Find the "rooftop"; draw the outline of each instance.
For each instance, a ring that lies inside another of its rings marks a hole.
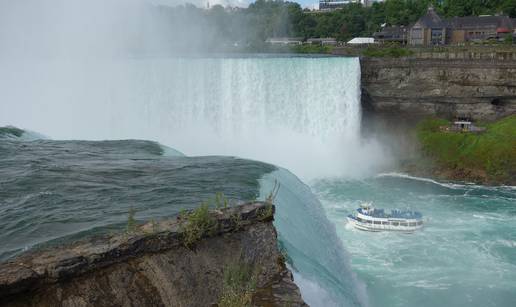
[[[503,28],[510,29],[514,28],[513,21],[507,16],[466,16],[464,17],[453,17],[447,21],[449,27],[460,29],[470,29],[490,27],[495,28]]]
[[[349,44],[370,44],[374,43],[374,38],[372,37],[356,37],[347,42]]]
[[[445,28],[446,24],[437,13],[433,7],[434,6],[430,6],[428,9],[426,14],[419,19],[416,23],[416,25],[418,24],[424,27],[429,28]]]

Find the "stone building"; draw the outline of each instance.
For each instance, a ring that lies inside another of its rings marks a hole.
[[[423,16],[410,28],[409,33],[409,37],[408,41],[410,45],[441,45],[446,44],[447,32],[447,22],[440,17],[432,6],[430,6],[427,11],[427,13]]]
[[[379,31],[374,33],[373,36],[376,42],[383,43],[398,43],[403,45],[407,44],[408,34],[408,28],[403,26],[386,26]]]
[[[334,46],[337,45],[337,40],[334,38],[329,37],[325,38],[310,38],[305,41],[309,44],[318,45],[330,45]]]
[[[468,16],[464,17],[454,17],[448,20],[448,28],[451,29],[451,33],[448,44],[458,44],[470,41],[482,41],[492,39],[498,39],[512,34],[514,27],[512,20],[507,16]]]
[[[426,14],[419,19],[416,23],[409,28],[408,45],[417,45],[426,46],[450,44],[459,44],[467,42],[483,41],[491,39],[502,39],[507,35],[511,35],[516,27],[516,23],[507,16],[477,16],[455,17],[446,20],[440,17],[431,5]]]

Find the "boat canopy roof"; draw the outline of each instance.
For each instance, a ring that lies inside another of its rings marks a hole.
[[[423,215],[419,212],[406,210],[393,210],[389,213],[387,213],[382,209],[378,209],[374,208],[366,210],[362,208],[358,208],[357,211],[362,214],[368,216],[370,216],[376,218],[389,218],[412,219],[421,219]]]

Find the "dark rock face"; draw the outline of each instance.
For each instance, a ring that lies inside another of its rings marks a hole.
[[[217,303],[222,292],[224,268],[235,263],[246,263],[258,269],[253,306],[306,306],[277,247],[277,236],[271,217],[264,218],[260,213],[266,206],[261,203],[252,203],[236,207],[214,211],[210,213],[217,221],[216,233],[207,234],[193,246],[186,248],[181,240],[180,220],[171,220],[145,225],[133,234],[92,239],[64,247],[34,252],[0,265],[0,306],[210,306]]]
[[[516,113],[516,61],[512,60],[502,61],[475,59],[462,60],[452,59],[420,59],[416,58],[402,59],[374,58],[361,58],[362,82],[362,102],[365,112],[404,114],[411,116],[420,116],[435,115],[448,117],[463,116],[468,116],[476,120],[491,120]]]

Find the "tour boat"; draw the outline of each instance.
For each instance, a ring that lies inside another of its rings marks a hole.
[[[356,215],[348,214],[348,221],[357,229],[369,231],[390,231],[411,232],[423,228],[423,217],[421,213],[413,211],[407,211],[393,210],[389,213],[387,213],[382,209],[376,209],[371,204],[367,203],[361,205],[356,211]]]

